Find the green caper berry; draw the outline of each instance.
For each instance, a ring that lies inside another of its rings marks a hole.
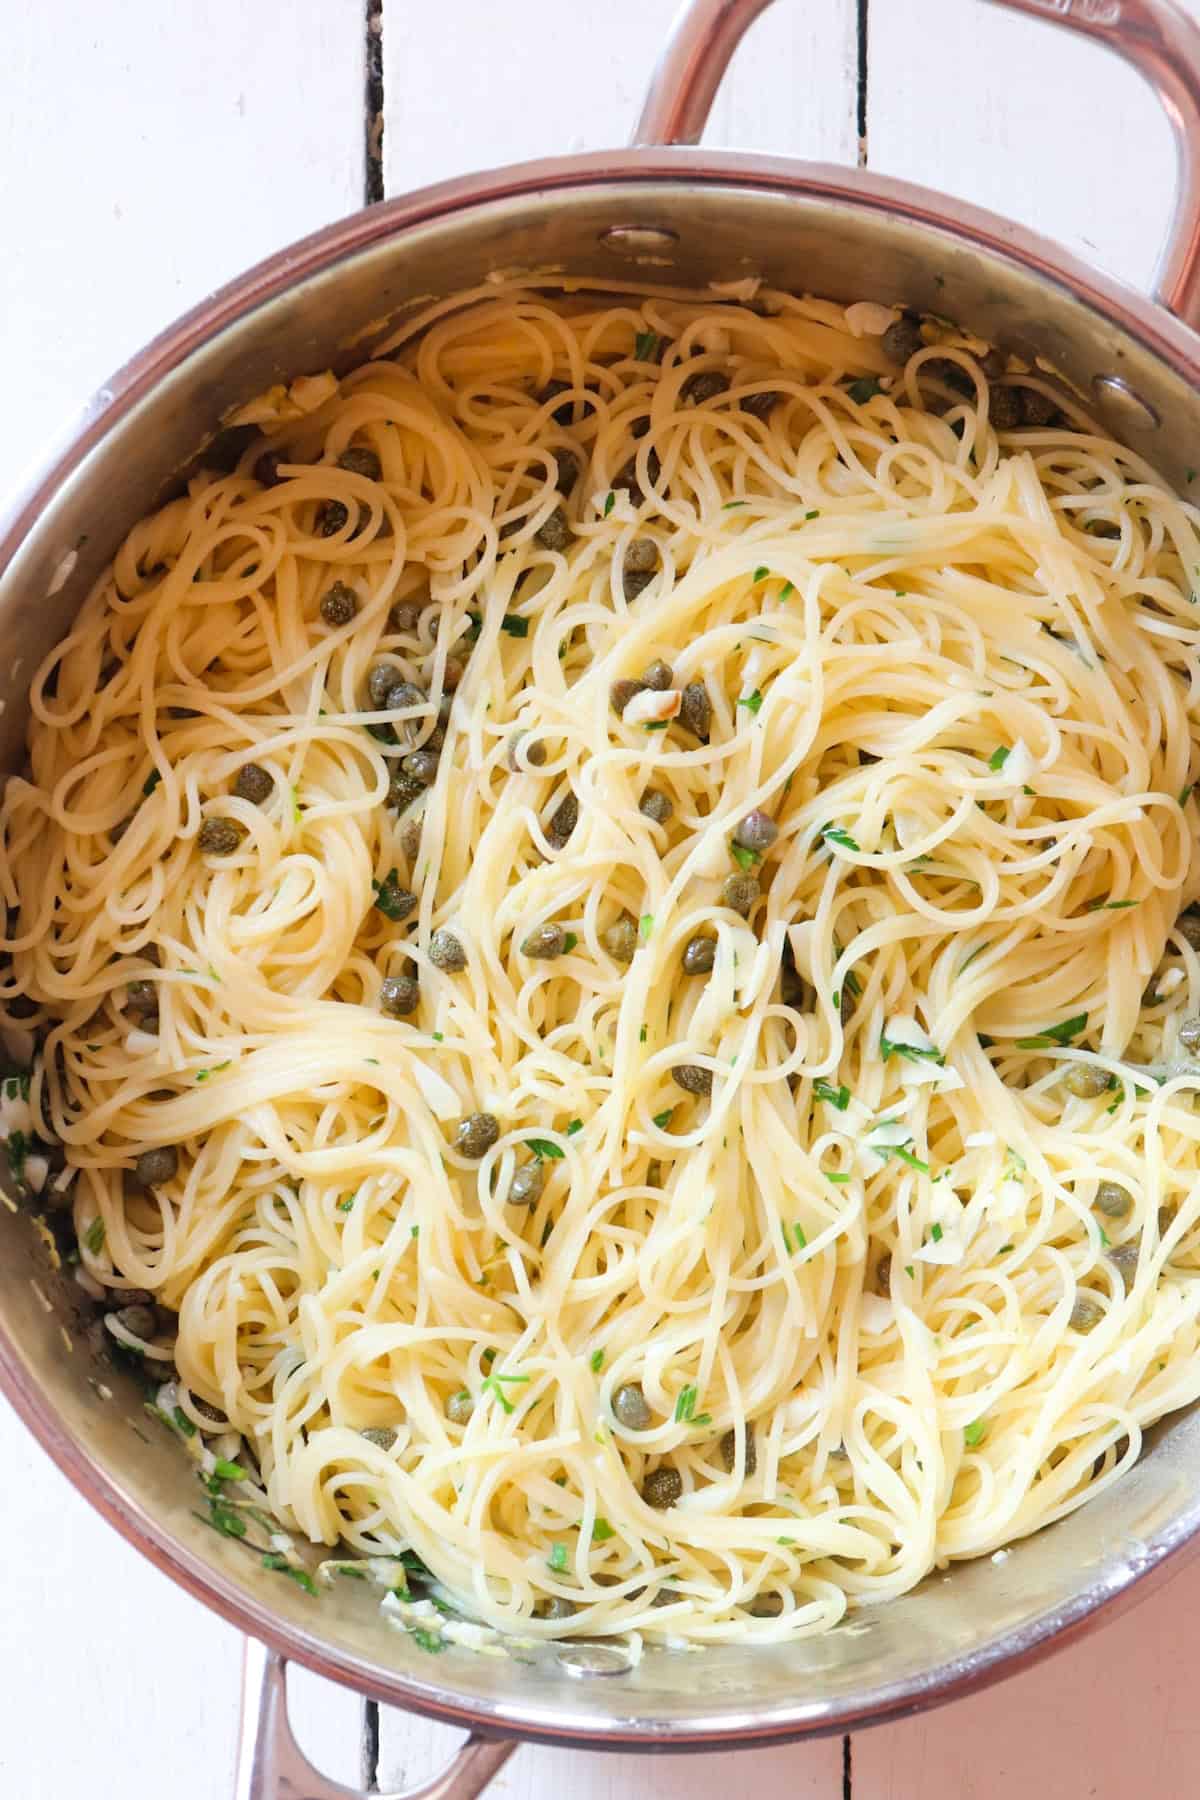
[[[1126,1293],[1133,1287],[1139,1260],[1139,1249],[1137,1243],[1129,1243],[1113,1247],[1106,1252],[1107,1257],[1120,1276]]]
[[[626,707],[632,699],[645,690],[644,683],[640,680],[624,678],[615,682],[610,691],[610,703],[614,712],[619,716],[623,714]]]
[[[174,1145],[166,1145],[145,1150],[138,1155],[135,1165],[136,1178],[143,1187],[152,1187],[173,1179],[178,1170],[178,1152]]]
[[[420,988],[417,980],[409,976],[395,976],[385,978],[381,985],[380,998],[380,1010],[388,1017],[401,1017],[410,1015],[417,1010],[420,999]]]
[[[1093,1204],[1096,1209],[1108,1217],[1119,1218],[1128,1214],[1133,1205],[1133,1197],[1129,1190],[1120,1184],[1110,1181],[1102,1181],[1098,1184]]]
[[[382,474],[381,460],[375,451],[364,447],[351,446],[338,457],[337,464],[340,469],[359,475],[369,480],[378,481]]]
[[[663,1465],[645,1476],[641,1489],[642,1498],[650,1507],[661,1510],[671,1507],[679,1500],[683,1492],[682,1476],[677,1469]]]
[[[539,1618],[547,1620],[561,1620],[574,1616],[576,1609],[574,1603],[562,1596],[544,1596],[537,1604],[536,1614]]]
[[[989,420],[994,430],[1011,430],[1020,425],[1022,416],[1020,396],[1014,387],[997,385],[990,388],[988,407]]]
[[[756,1596],[748,1605],[746,1609],[751,1617],[760,1618],[775,1618],[781,1616],[784,1610],[784,1601],[781,1593],[773,1592]]]
[[[723,884],[720,897],[721,903],[743,917],[748,916],[761,892],[760,883],[754,875],[743,873],[729,875]]]
[[[325,623],[335,628],[345,625],[356,617],[359,606],[358,598],[353,589],[339,580],[323,596],[320,603],[320,613]]]
[[[539,1160],[533,1160],[516,1169],[509,1187],[508,1199],[511,1204],[518,1205],[535,1206],[541,1195],[545,1184],[545,1171],[543,1163]]]
[[[672,667],[660,659],[656,659],[642,672],[641,681],[644,688],[657,692],[665,692],[672,687],[674,678]]]
[[[727,1472],[733,1472],[736,1460],[736,1433],[731,1427],[719,1440],[719,1454],[723,1465]],[[747,1426],[745,1433],[745,1458],[744,1473],[747,1478],[756,1474],[757,1458],[755,1435],[752,1426]]]
[[[238,821],[222,816],[210,816],[203,821],[198,838],[198,846],[202,853],[220,856],[229,855],[236,851],[247,834],[247,828]]]
[[[781,392],[774,390],[762,390],[742,397],[738,401],[739,409],[765,422],[783,398]]]
[[[261,806],[269,797],[274,790],[274,778],[265,768],[254,762],[248,762],[242,766],[238,774],[234,789],[235,796]]]
[[[476,1112],[465,1117],[457,1127],[454,1139],[454,1147],[460,1154],[473,1160],[481,1159],[500,1137],[500,1126],[494,1115],[486,1112]]]
[[[708,973],[714,966],[718,940],[710,936],[696,935],[689,940],[683,952],[682,965],[684,972],[690,975]]]
[[[576,485],[580,471],[580,462],[576,455],[567,449],[554,452],[554,459],[556,472],[555,483],[558,490],[565,497],[569,496]]]
[[[387,707],[390,694],[401,679],[394,665],[383,661],[372,666],[367,678],[367,692],[371,710],[383,710]]]
[[[1200,911],[1191,906],[1177,917],[1174,927],[1191,947],[1200,950]]]
[[[546,750],[544,745],[524,730],[514,734],[509,740],[506,755],[507,767],[514,772],[523,772],[524,765],[539,767],[546,762]]]
[[[916,354],[926,346],[918,320],[913,315],[905,315],[888,326],[881,339],[882,352],[894,363],[905,364]]]
[[[764,852],[774,844],[779,834],[779,828],[773,819],[765,812],[756,808],[743,817],[734,829],[733,842],[740,847],[756,852]]]
[[[1069,1323],[1072,1328],[1082,1333],[1090,1333],[1104,1316],[1105,1309],[1099,1301],[1088,1294],[1081,1293],[1076,1296],[1069,1318]]]
[[[445,1404],[445,1416],[453,1423],[464,1426],[472,1416],[475,1404],[473,1396],[466,1390],[460,1390],[447,1397]]]
[[[1191,1055],[1200,1054],[1200,1017],[1193,1017],[1185,1020],[1181,1023],[1179,1030],[1179,1042]]]
[[[401,761],[401,770],[423,788],[431,787],[437,779],[439,765],[439,756],[434,748],[423,748],[406,755]]]
[[[659,566],[659,549],[655,539],[648,537],[639,537],[631,540],[626,549],[622,568],[626,574],[636,574],[652,572]]]
[[[1064,1077],[1064,1085],[1073,1096],[1084,1098],[1094,1098],[1105,1092],[1109,1085],[1109,1076],[1105,1071],[1089,1064],[1073,1064]]]
[[[651,787],[644,791],[639,801],[638,807],[639,813],[657,824],[664,824],[671,818],[673,811],[673,803],[669,795],[659,789]]]
[[[398,1436],[396,1430],[390,1427],[372,1427],[363,1429],[360,1434],[366,1441],[386,1452],[390,1451],[396,1444]]]
[[[534,960],[552,960],[562,955],[566,947],[566,934],[562,925],[551,923],[537,928],[524,939],[520,946],[521,953]]]
[[[336,500],[329,500],[322,503],[318,509],[315,520],[316,535],[323,537],[330,537],[337,534],[343,530],[349,520],[349,510],[345,504]]]
[[[537,540],[552,551],[564,552],[573,540],[574,535],[563,508],[560,506],[555,508],[543,522],[535,534]]]
[[[430,941],[429,952],[430,961],[438,968],[446,972],[460,972],[467,967],[467,957],[462,945],[456,936],[447,930],[439,929],[433,933]]]
[[[711,1093],[713,1084],[713,1075],[710,1069],[696,1065],[679,1065],[671,1069],[672,1078],[680,1088],[695,1095],[707,1095]]]
[[[712,705],[704,682],[697,681],[686,685],[682,691],[680,709],[676,721],[704,743],[708,740],[711,727]]]
[[[547,839],[552,848],[559,849],[564,848],[579,820],[579,802],[573,793],[569,793],[560,803],[551,816],[546,831]]]
[[[705,404],[728,390],[731,382],[728,377],[716,370],[703,370],[690,375],[683,383],[680,390],[680,399],[683,404],[697,406]]]
[[[613,1394],[611,1403],[614,1416],[626,1428],[639,1431],[647,1429],[651,1425],[653,1416],[640,1383],[627,1383],[617,1388]]]
[[[128,984],[126,991],[126,1010],[132,1015],[144,1021],[149,1018],[156,1017],[159,1011],[159,1003],[156,985],[150,980],[137,980]]]
[[[632,961],[637,949],[638,941],[637,927],[632,920],[627,916],[620,919],[601,933],[601,941],[606,951],[617,962],[627,964]]]

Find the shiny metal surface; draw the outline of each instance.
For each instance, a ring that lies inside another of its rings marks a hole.
[[[1152,413],[1112,427],[1175,481],[1196,457],[1200,338],[1165,311],[998,217],[865,172],[667,146],[543,162],[437,187],[339,223],[253,270],[165,332],[86,408],[69,439],[0,525],[0,612],[9,652],[0,674],[0,766],[20,764],[27,680],[128,528],[167,491],[232,405],[281,377],[360,361],[406,303],[484,282],[494,268],[568,269],[583,282],[612,288],[636,276],[697,284],[744,275],[845,300],[873,298],[953,315],[1004,347],[1052,362],[1085,395],[1114,377],[1144,398]],[[147,1436],[137,1394],[87,1352],[79,1289],[49,1271],[30,1222],[0,1207],[0,1385],[61,1468],[124,1535],[185,1587],[276,1651],[376,1698],[487,1731],[603,1747],[690,1748],[838,1731],[944,1700],[1025,1664],[1085,1628],[1103,1606],[1119,1604],[1200,1530],[1200,1415],[1182,1415],[1159,1427],[1138,1467],[1089,1507],[1001,1556],[932,1576],[918,1591],[817,1639],[748,1653],[727,1645],[695,1657],[649,1652],[633,1670],[596,1677],[567,1669],[550,1647],[497,1661],[454,1647],[433,1659],[383,1623],[370,1593],[353,1583],[313,1600],[194,1519],[194,1479],[165,1434]],[[1124,16],[1176,19],[1174,7],[1129,5]],[[317,1792],[305,1774],[288,1765],[294,1792]],[[1173,297],[1184,305],[1190,279],[1182,269]]]

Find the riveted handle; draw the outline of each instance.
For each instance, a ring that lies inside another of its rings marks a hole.
[[[485,1739],[471,1734],[442,1772],[419,1786],[391,1795],[369,1795],[323,1777],[305,1758],[292,1734],[287,1709],[285,1660],[254,1639],[245,1640],[242,1715],[234,1800],[476,1800],[517,1746],[513,1741]]]
[[[1200,329],[1200,27],[1175,0],[989,0],[993,4],[1070,29],[1109,48],[1135,67],[1154,89],[1171,122],[1175,137],[1178,165],[1176,208],[1154,282],[1154,298],[1183,320]],[[680,11],[656,69],[633,139],[636,146],[699,143],[715,96],[739,41],[772,0],[689,0]]]

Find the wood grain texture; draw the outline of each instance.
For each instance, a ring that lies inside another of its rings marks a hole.
[[[198,0],[171,9],[149,0],[66,0],[58,8],[8,8],[0,82],[0,148],[10,252],[0,273],[0,341],[7,350],[9,431],[0,438],[0,490],[15,478],[25,455],[129,353],[185,306],[253,260],[360,203],[364,181],[363,0],[295,0],[287,11]],[[67,1486],[0,1401],[0,1531],[9,1547],[0,1649],[0,1795],[29,1800],[225,1800],[230,1793],[240,1668],[240,1640],[125,1547]],[[1146,282],[1168,214],[1173,171],[1166,128],[1135,75],[1060,32],[962,0],[870,0],[868,146],[871,165],[1009,212],[1135,281]],[[854,1738],[853,1800],[1134,1800],[1189,1800],[1199,1790],[1200,1736],[1192,1694],[1200,1650],[1200,1565],[1191,1566],[1141,1608],[1018,1680],[932,1715]],[[614,0],[570,7],[533,0],[502,10],[482,0],[383,0],[387,193],[482,166],[626,140],[674,0]],[[709,142],[853,163],[857,154],[856,0],[781,0],[748,39],[715,106]],[[739,1784],[765,1800],[843,1800],[842,1749],[839,1740],[743,1755],[637,1759],[522,1748],[493,1788],[508,1800],[722,1800]],[[361,1708],[350,1694],[301,1674],[292,1682],[293,1725],[315,1763],[349,1785],[359,1780]],[[401,1714],[382,1715],[379,1776],[386,1786],[412,1781],[443,1762],[460,1735]]]

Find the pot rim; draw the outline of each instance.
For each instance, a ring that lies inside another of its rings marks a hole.
[[[609,188],[632,199],[654,182],[759,189],[862,209],[942,234],[947,241],[1020,266],[1105,316],[1181,375],[1200,387],[1200,336],[1155,301],[1072,256],[1053,241],[989,211],[921,187],[860,169],[740,152],[655,146],[539,160],[448,180],[349,216],[264,259],[189,310],[131,358],[94,394],[0,515],[0,581],[31,528],[92,449],[166,376],[213,337],[304,281],[409,230],[514,199],[582,188]],[[259,1603],[181,1544],[96,1463],[39,1394],[0,1316],[0,1389],[55,1464],[97,1511],[160,1570],[230,1623],[303,1666],[371,1698],[489,1734],[591,1749],[696,1749],[704,1746],[747,1747],[856,1729],[947,1702],[1022,1670],[1148,1593],[1158,1578],[1200,1532],[1200,1498],[1140,1560],[1097,1572],[1073,1601],[1009,1632],[984,1649],[953,1655],[920,1675],[866,1689],[853,1703],[812,1699],[757,1715],[740,1705],[686,1720],[641,1720],[521,1706],[506,1700],[466,1702],[453,1688],[412,1678],[322,1641]],[[631,265],[614,262],[614,282]]]

